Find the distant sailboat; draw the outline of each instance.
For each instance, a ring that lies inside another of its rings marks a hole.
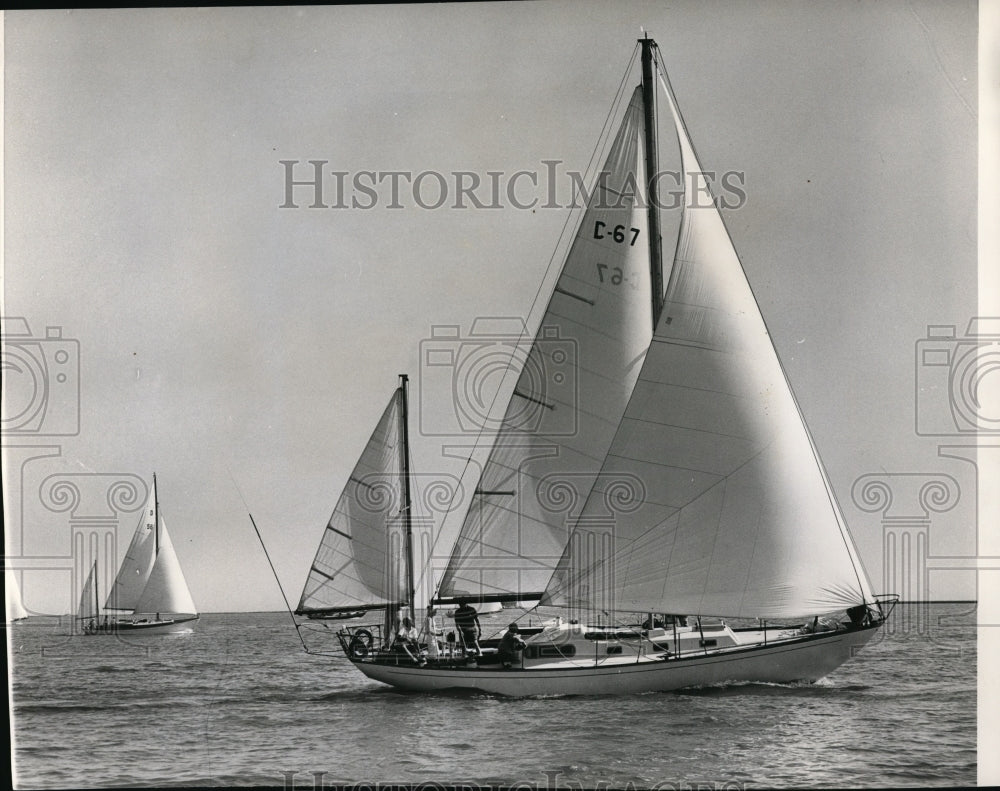
[[[13,570],[5,569],[5,590],[6,622],[11,624],[28,619],[28,613],[23,603],[19,587],[15,576]]]
[[[307,616],[312,620],[346,620],[361,617],[365,614],[366,610],[353,610],[344,612],[332,613],[312,613]]]
[[[832,672],[868,642],[887,617],[897,597],[874,594],[719,210],[703,198],[711,193],[651,38],[640,39],[642,82],[631,96],[534,340],[433,601],[538,602],[563,614],[544,624],[520,629],[526,643],[513,661],[498,640],[481,641],[482,650],[398,651],[387,624],[344,627],[338,634],[346,654],[367,677],[411,691],[467,689],[501,695],[622,694],[736,681],[781,682],[814,681]],[[330,521],[300,603],[300,612],[323,606],[389,608],[402,601],[414,607],[405,381],[381,420]],[[655,94],[662,87],[680,148],[686,198],[665,288],[658,200]],[[561,390],[535,374],[556,364],[560,338],[575,344],[577,389]],[[382,511],[354,507],[375,482],[400,496],[381,498]],[[733,629],[723,618],[749,619],[757,625]]]
[[[97,572],[97,564],[96,559],[92,565],[83,587],[77,612],[77,618],[85,634],[95,634],[101,631],[101,610],[98,597]],[[103,623],[104,631],[107,631],[107,620]]]
[[[88,621],[84,633],[93,634],[129,631],[170,632],[189,628],[199,617],[164,522],[159,512],[155,474],[148,501],[108,596],[104,615],[96,607],[97,587],[96,560],[84,589],[78,618]],[[108,611],[115,613],[124,612],[130,614],[109,616]],[[93,609],[88,586],[93,589]]]

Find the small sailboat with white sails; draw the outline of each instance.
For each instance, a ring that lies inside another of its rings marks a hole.
[[[522,650],[501,658],[497,639],[481,641],[480,650],[460,645],[395,647],[392,614],[405,607],[413,617],[425,604],[415,586],[405,376],[384,412],[328,523],[300,600],[298,614],[354,609],[384,610],[383,623],[347,626],[338,633],[343,650],[361,672],[377,681],[413,691],[467,689],[499,695],[622,694],[731,682],[812,682],[830,673],[871,640],[895,603],[895,596],[874,594],[718,207],[694,197],[711,194],[652,39],[638,41],[641,83],[623,102],[618,127],[474,490],[433,603],[536,602],[555,616],[541,625],[521,626]],[[664,272],[657,186],[656,95],[664,97],[679,144],[685,197],[673,259]],[[569,343],[576,356],[574,389],[536,375],[564,363]]]
[[[84,634],[106,634],[124,632],[147,632],[154,633],[173,632],[190,629],[199,616],[171,540],[159,510],[155,473],[146,506],[110,590],[102,612],[99,597],[97,560],[93,565],[85,583],[77,616]]]

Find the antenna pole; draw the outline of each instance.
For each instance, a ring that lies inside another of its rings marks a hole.
[[[408,597],[411,618],[416,620],[413,545],[411,510],[411,497],[409,459],[408,428],[408,405],[407,401],[408,379],[407,374],[400,374],[400,397],[401,419],[400,424],[402,453],[401,458],[401,473],[403,485],[403,509],[405,532],[406,571],[407,575]]]
[[[655,106],[654,53],[656,42],[645,35],[639,42],[642,48],[641,62],[642,66],[642,87],[644,111],[644,124],[645,162],[647,186],[647,213],[652,299],[652,318],[654,330],[658,322],[663,304],[662,252],[657,189],[658,159],[656,139],[657,132]]]

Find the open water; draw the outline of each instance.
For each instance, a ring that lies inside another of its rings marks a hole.
[[[974,604],[900,605],[891,624],[860,655],[821,682],[810,686],[752,684],[610,698],[594,697],[506,699],[485,696],[403,694],[366,679],[345,660],[305,654],[286,613],[205,614],[189,634],[74,637],[60,623],[35,619],[8,628],[15,738],[12,748],[16,788],[73,788],[255,785],[318,788],[339,784],[436,783],[474,786],[665,788],[968,786],[976,783],[976,644]],[[482,617],[485,634],[511,621],[510,612]],[[331,633],[308,638],[312,648],[336,645]]]

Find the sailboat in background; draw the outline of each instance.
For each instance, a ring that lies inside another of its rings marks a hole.
[[[5,591],[6,623],[13,624],[27,619],[29,614],[23,604],[19,586],[13,570],[5,569]]]
[[[97,634],[101,628],[101,612],[97,580],[97,564],[96,559],[91,567],[83,587],[77,612],[77,619],[84,634]]]
[[[468,689],[500,695],[621,694],[737,681],[782,682],[814,681],[832,672],[868,642],[888,616],[897,597],[873,593],[831,486],[719,210],[699,197],[711,194],[652,39],[640,39],[641,82],[628,102],[484,466],[433,602],[536,602],[555,617],[541,625],[521,627],[522,651],[493,639],[475,648],[424,646],[397,651],[388,623],[345,627],[337,635],[354,666],[371,679],[414,691]],[[330,521],[299,606],[300,613],[319,607],[391,607],[403,601],[415,612],[404,382],[380,421]],[[662,88],[679,144],[685,196],[673,260],[664,279],[659,209],[656,96]],[[377,483],[395,496],[381,498],[382,511],[356,508]],[[570,352],[576,353],[574,376],[537,376],[558,371]]]
[[[96,560],[84,588],[78,618],[87,621],[84,631],[87,635],[128,631],[173,632],[188,629],[199,616],[159,509],[155,473],[147,503],[109,594],[102,614],[98,606]],[[108,616],[107,611],[115,613],[124,612],[129,616]]]

